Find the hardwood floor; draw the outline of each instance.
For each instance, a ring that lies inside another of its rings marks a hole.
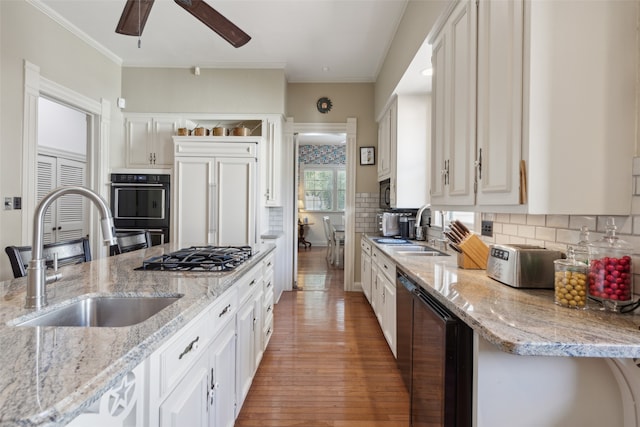
[[[343,269],[327,268],[324,248],[300,249],[298,283],[301,290],[284,293],[275,308],[275,326],[273,335],[236,423],[235,427],[408,427],[409,399],[393,356],[383,336],[373,312],[363,294],[343,291]]]

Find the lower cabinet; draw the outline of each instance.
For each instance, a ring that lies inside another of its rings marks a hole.
[[[372,300],[372,294],[371,261],[371,245],[366,239],[362,238],[361,241],[361,285],[365,296],[370,304]]]
[[[195,364],[187,373],[160,406],[159,411],[159,427],[205,426],[213,425],[209,423],[209,359],[208,354],[202,354]]]
[[[362,262],[363,267],[361,273],[365,281],[369,276],[371,282],[370,289],[371,297],[368,298],[380,325],[385,338],[394,356],[397,357],[396,305],[396,266],[388,257],[375,247],[371,247],[371,256],[369,264],[369,271],[365,271],[365,262]],[[368,256],[363,247],[362,258],[364,261]],[[363,283],[363,287],[366,296],[368,287]]]
[[[236,335],[234,330],[230,328],[227,331],[222,333],[212,344],[210,353],[211,357],[210,363],[211,377],[209,384],[209,406],[212,410],[210,417],[211,425],[217,427],[233,427],[236,415],[236,387],[235,376],[236,354]]]

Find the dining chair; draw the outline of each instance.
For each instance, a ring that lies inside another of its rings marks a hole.
[[[326,239],[327,237],[327,259],[330,264],[337,267],[342,267],[342,255],[344,252],[344,233],[337,233],[331,224],[331,219],[327,216],[323,216],[323,223]]]
[[[91,261],[91,252],[88,238],[81,238],[72,240],[47,244],[43,245],[43,256],[46,260],[46,264],[49,268],[53,266],[54,254],[57,254],[58,267],[82,263]],[[31,246],[6,246],[5,251],[9,258],[13,273],[14,278],[23,277],[27,274],[26,270],[32,258],[32,253]]]
[[[148,230],[137,230],[136,231],[124,232],[120,232],[116,233],[117,244],[110,247],[110,256],[112,256],[137,250],[150,247],[152,246],[151,236]]]

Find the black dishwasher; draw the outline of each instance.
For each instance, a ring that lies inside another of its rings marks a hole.
[[[404,272],[398,270],[397,274],[398,296],[403,289],[411,289],[413,300],[410,383],[411,410],[410,427],[470,427],[472,423],[472,350],[473,334],[471,329],[408,277]],[[398,358],[400,359],[400,347],[398,347]],[[398,346],[402,344],[399,338]]]

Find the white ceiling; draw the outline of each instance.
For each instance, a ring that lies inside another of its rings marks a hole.
[[[115,29],[126,0],[29,0],[60,21],[73,31],[91,39],[94,45],[104,47],[107,53],[124,66],[227,68],[271,68],[284,69],[288,82],[374,82],[379,71],[406,6],[407,0],[206,0],[209,4],[251,36],[253,40],[237,50],[171,0],[156,0],[144,29],[139,49],[137,37],[115,34]]]

